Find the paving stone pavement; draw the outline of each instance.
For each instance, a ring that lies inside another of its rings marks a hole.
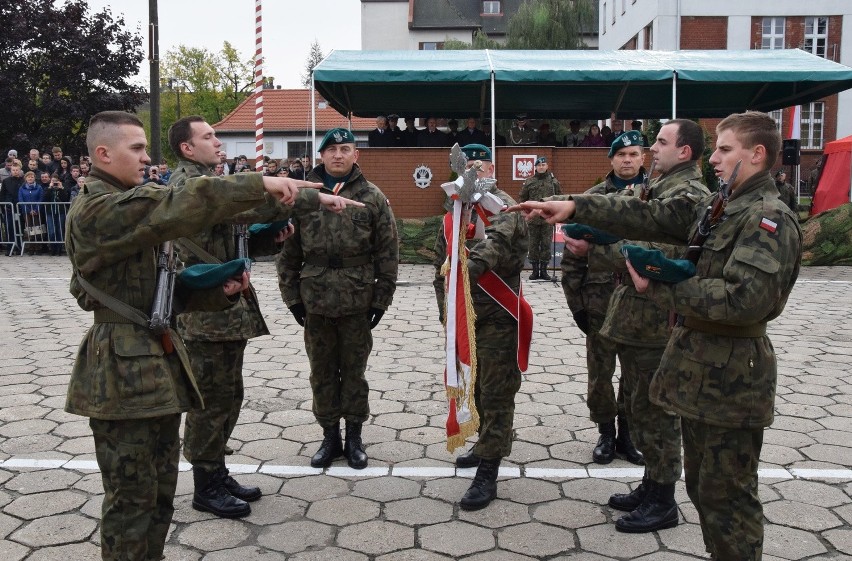
[[[620,459],[605,467],[590,462],[597,435],[584,403],[586,381],[583,337],[570,318],[558,283],[526,283],[525,292],[537,315],[530,367],[517,397],[515,445],[501,472],[497,501],[481,512],[460,512],[457,503],[474,470],[455,470],[444,443],[441,335],[428,266],[403,265],[394,304],[374,332],[375,344],[368,371],[372,415],[363,432],[371,467],[358,473],[339,462],[327,470],[310,469],[309,459],[323,436],[312,418],[307,363],[300,329],[280,300],[273,264],[261,261],[252,273],[272,334],[249,343],[245,363],[246,403],[233,439],[229,467],[244,482],[262,487],[264,496],[245,520],[222,520],[191,509],[191,474],[180,474],[173,528],[168,539],[166,559],[178,561],[322,561],[414,561],[643,560],[666,561],[706,559],[694,509],[679,483],[680,526],[644,536],[616,533],[612,521],[620,514],[603,505],[611,493],[629,490],[642,472]],[[0,561],[99,560],[98,528],[102,490],[87,420],[63,412],[66,384],[77,347],[91,320],[68,294],[69,264],[63,257],[0,257],[0,524]],[[768,327],[780,361],[775,423],[766,431],[761,466],[760,495],[766,511],[765,560],[852,559],[852,267],[805,268],[782,316]]]

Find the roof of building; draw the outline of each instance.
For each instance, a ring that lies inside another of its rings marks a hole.
[[[311,129],[311,106],[310,91],[306,89],[263,89],[264,118],[263,125],[265,134],[270,132],[303,131]],[[255,130],[255,102],[256,94],[253,93],[219,122],[212,126],[218,133],[227,132],[246,132]],[[319,132],[339,127],[349,127],[349,121],[317,93],[316,127]],[[352,117],[352,131],[368,131],[375,128],[375,119]]]

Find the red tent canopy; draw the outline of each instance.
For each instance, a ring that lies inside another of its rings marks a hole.
[[[824,161],[822,171],[814,194],[811,215],[835,208],[850,201],[852,196],[852,156],[852,136],[848,136],[826,144],[824,150]]]

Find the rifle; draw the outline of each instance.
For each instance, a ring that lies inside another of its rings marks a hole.
[[[246,270],[250,272],[250,263],[248,245],[248,240],[250,236],[247,225],[245,224],[239,224],[235,226],[236,244],[236,259],[245,259],[249,262],[246,265]]]
[[[641,201],[648,201],[650,196],[650,180],[653,173],[655,169],[656,164],[656,160],[652,158],[651,166],[649,172],[645,175],[639,197]]]
[[[171,326],[173,297],[176,274],[176,261],[172,241],[167,241],[160,245],[158,255],[156,288],[150,316],[149,327],[154,334],[161,336],[164,349],[168,355],[173,349],[173,345],[169,336],[168,331]]]
[[[701,254],[704,244],[709,236],[711,231],[722,219],[723,214],[730,195],[730,189],[736,178],[742,163],[741,159],[736,165],[728,180],[721,179],[716,196],[711,204],[707,206],[704,214],[695,232],[691,238],[683,257],[696,265]]]

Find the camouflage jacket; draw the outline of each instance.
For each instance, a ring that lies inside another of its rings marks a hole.
[[[682,258],[686,244],[672,244],[622,240],[609,245],[591,244],[588,256],[590,274],[600,271],[616,272],[621,280],[610,300],[605,321],[600,331],[602,335],[617,342],[639,347],[665,348],[670,335],[669,310],[661,308],[646,294],[639,294],[633,286],[632,280],[627,271],[624,258],[621,252],[623,245],[632,244],[662,251],[667,257],[675,259]],[[649,199],[663,199],[689,194],[699,198],[709,195],[709,191],[701,182],[701,171],[694,162],[688,162],[676,167],[656,180],[650,187]],[[615,195],[640,195],[641,187],[624,189]]]
[[[146,314],[151,310],[156,285],[158,245],[163,242],[192,234],[199,229],[208,228],[229,216],[264,203],[265,195],[259,174],[243,174],[221,178],[200,178],[187,181],[182,188],[172,188],[151,184],[130,188],[122,187],[118,180],[94,168],[68,214],[66,228],[66,249],[74,271],[100,290]],[[160,338],[144,327],[118,321],[95,323],[88,331],[79,348],[68,387],[66,411],[99,419],[125,419],[153,417],[187,411],[190,401],[187,383],[195,384],[191,372],[184,370],[176,353],[165,354]],[[102,304],[85,292],[74,275],[69,289],[82,309],[99,313],[108,312]],[[215,309],[223,304],[224,296],[205,299],[200,294],[192,299],[194,306]]]
[[[772,423],[777,373],[776,357],[768,336],[759,334],[766,323],[780,315],[797,278],[801,261],[802,235],[796,215],[780,200],[773,180],[767,171],[749,178],[733,193],[725,209],[722,221],[713,228],[696,265],[697,273],[693,278],[674,285],[652,282],[647,293],[662,309],[672,309],[684,317],[684,325],[675,327],[659,368],[651,382],[650,396],[653,402],[684,417],[723,427],[752,429],[768,426]],[[690,239],[706,207],[711,204],[715,195],[699,198],[688,193],[674,198],[643,202],[634,197],[577,196],[575,219],[626,237],[680,244]],[[746,330],[756,330],[757,334],[745,334]]]
[[[471,294],[478,321],[502,311],[502,307],[473,282],[485,271],[491,270],[508,284],[517,294],[520,287],[520,274],[523,268],[528,248],[528,237],[527,224],[519,213],[500,213],[490,218],[491,224],[485,227],[485,239],[469,240],[465,243],[470,251],[468,258],[468,269],[471,279]],[[436,257],[434,263],[436,274],[433,282],[439,310],[444,310],[445,288],[445,279],[440,270],[447,258],[446,238],[441,227],[436,242]],[[502,199],[505,204],[510,206],[517,203],[506,193],[495,188],[494,193]]]
[[[585,309],[588,314],[603,320],[606,315],[610,299],[615,287],[612,271],[600,270],[594,273],[588,269],[588,256],[578,257],[566,249],[563,253],[561,264],[563,279],[562,283],[569,308],[573,314]],[[622,190],[613,183],[614,172],[610,171],[604,181],[590,188],[585,194],[606,194],[617,193]],[[568,200],[572,197],[567,195],[558,195],[551,200]],[[644,176],[644,168],[639,173]]]
[[[519,201],[541,201],[546,198],[561,195],[562,191],[559,182],[552,173],[548,171],[544,174],[536,174],[525,181],[521,189],[519,196]],[[537,225],[547,225],[546,221],[538,216],[530,220],[530,224]]]
[[[347,208],[341,215],[323,210],[293,217],[297,233],[286,241],[276,261],[282,298],[288,307],[303,302],[308,313],[334,317],[365,313],[371,308],[386,310],[391,305],[396,286],[399,256],[398,237],[395,219],[388,200],[380,190],[363,176],[359,167],[355,165],[351,177],[337,194],[365,204],[365,208]],[[321,182],[325,174],[324,166],[320,165],[312,170],[307,180]]]
[[[246,340],[269,333],[260,309],[255,289],[251,285],[247,294],[242,294],[229,306],[221,310],[213,311],[196,310],[179,314],[176,321],[177,329],[183,339],[190,341],[218,342]],[[234,225],[236,219],[254,224],[287,219],[292,211],[288,208],[267,197],[267,204],[243,213],[186,238],[223,263],[236,258],[236,241]],[[211,168],[191,161],[180,160],[169,181],[169,186],[182,186],[191,178],[213,175]],[[187,245],[175,240],[180,257],[186,266],[207,262],[204,256],[198,255]],[[308,204],[312,209],[317,206]]]

